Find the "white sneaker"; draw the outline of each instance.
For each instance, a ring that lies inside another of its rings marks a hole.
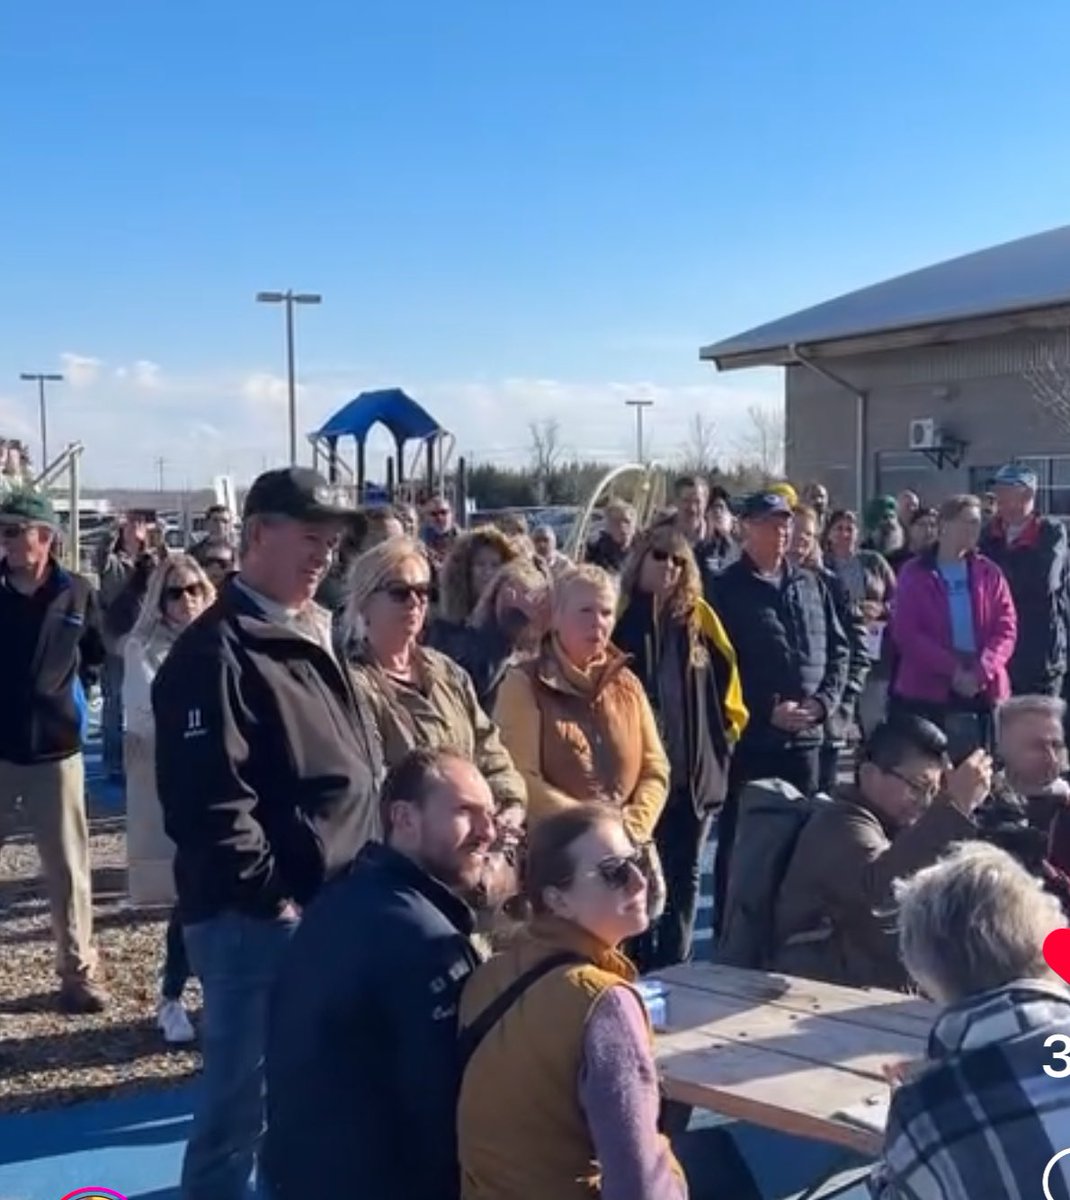
[[[165,1000],[160,1001],[157,1012],[157,1025],[162,1032],[165,1042],[171,1045],[186,1044],[196,1040],[196,1033],[188,1015],[180,1000]]]

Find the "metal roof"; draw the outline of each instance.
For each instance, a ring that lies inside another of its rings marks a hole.
[[[1070,224],[936,264],[848,294],[753,329],[701,349],[700,359],[715,362],[719,369],[763,365],[782,365],[796,360],[795,348],[827,354],[857,353],[899,345],[929,344],[956,338],[946,327],[1070,306]]]

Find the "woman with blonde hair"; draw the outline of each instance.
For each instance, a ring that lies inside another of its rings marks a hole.
[[[510,668],[501,685],[494,710],[503,739],[527,785],[530,828],[551,814],[584,802],[597,801],[620,813],[628,831],[637,842],[650,843],[667,797],[669,769],[653,713],[641,683],[628,667],[626,656],[610,643],[616,617],[617,589],[606,570],[587,563],[564,572],[554,584],[550,631],[534,660]]]
[[[732,751],[748,721],[735,653],[720,619],[703,598],[701,572],[686,536],[671,520],[643,531],[636,539],[621,576],[621,611],[613,635],[613,643],[627,654],[657,718],[670,766],[670,795],[654,831],[667,889],[666,911],[634,952],[643,971],[666,967],[689,959],[699,891],[700,856],[712,823],[725,798]]]
[[[524,783],[499,737],[498,731],[480,706],[469,674],[443,654],[419,643],[427,617],[431,585],[431,567],[422,544],[403,535],[385,541],[358,557],[352,568],[347,614],[353,648],[349,664],[355,683],[371,704],[387,768],[399,764],[416,747],[451,747],[472,760],[484,776],[495,797],[500,812],[519,825],[527,798]]]
[[[150,576],[140,614],[124,644],[123,701],[126,717],[125,741],[128,889],[134,904],[155,905],[174,902],[173,863],[174,848],[164,831],[162,810],[155,787],[155,724],[151,694],[154,678],[182,632],[215,601],[215,590],[200,564],[188,554],[174,554],[163,560]],[[169,923],[157,1019],[166,1042],[176,1044],[192,1041],[195,1035],[181,1000],[189,972],[180,924],[174,912]]]
[[[488,713],[492,711],[500,684],[509,667],[535,654],[549,626],[551,583],[546,573],[535,563],[519,557],[501,567],[483,593],[469,621],[463,637],[456,640],[451,657],[471,675],[480,703]]]

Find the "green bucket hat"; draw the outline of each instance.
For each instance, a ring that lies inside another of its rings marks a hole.
[[[46,526],[53,529],[58,528],[58,520],[53,506],[48,496],[41,492],[26,490],[17,490],[9,493],[0,500],[0,524],[29,524]]]

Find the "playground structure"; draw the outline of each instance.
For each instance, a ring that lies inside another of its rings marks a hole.
[[[373,498],[367,472],[367,440],[373,426],[382,425],[394,438],[395,454],[388,456],[385,466],[385,499],[416,504],[431,494],[452,492],[457,513],[464,513],[464,458],[453,461],[456,441],[424,408],[402,390],[395,388],[361,393],[335,413],[319,430],[309,435],[315,469],[323,471],[331,485],[343,492],[350,501],[360,505]],[[339,442],[352,437],[354,444],[352,460],[345,459]]]

